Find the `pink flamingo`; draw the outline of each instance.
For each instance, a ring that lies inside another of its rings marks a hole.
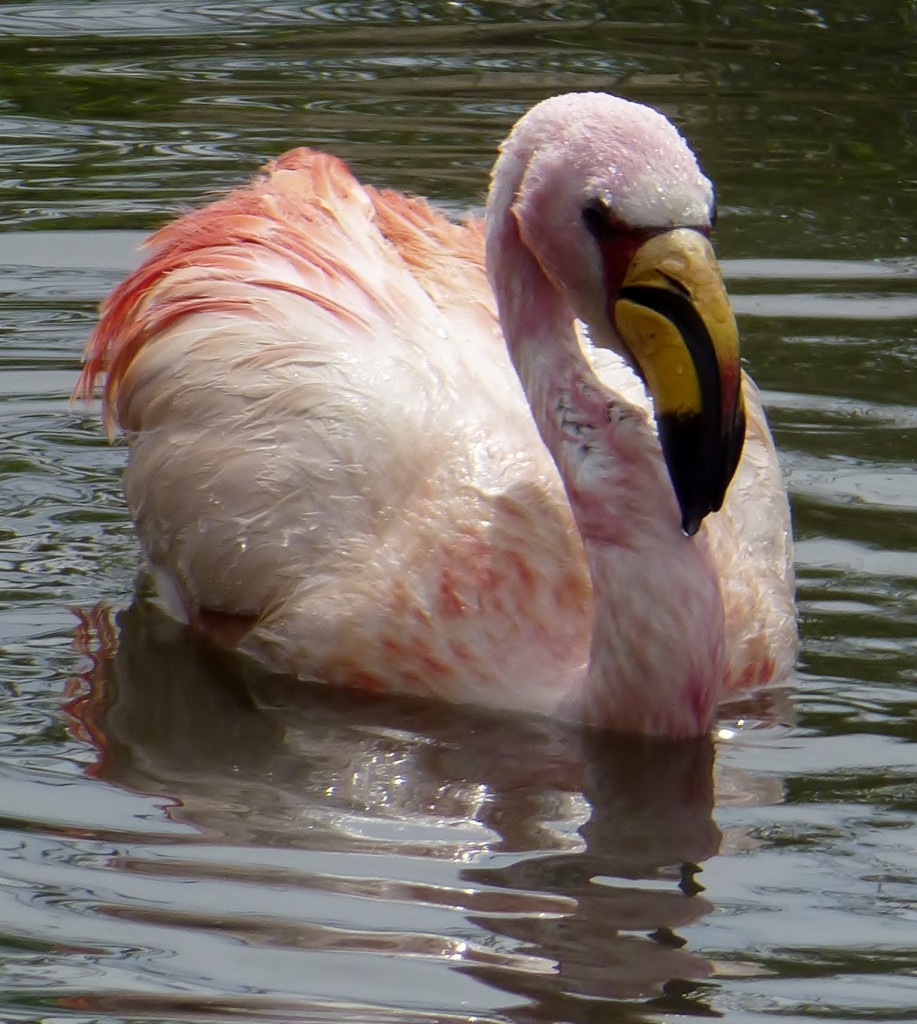
[[[724,694],[787,676],[795,662],[796,638],[789,512],[775,451],[755,387],[740,369],[735,323],[708,238],[714,213],[712,188],[677,130],[657,111],[605,94],[570,94],[540,102],[515,125],[495,162],[484,223],[452,224],[423,200],[364,186],[333,156],[297,148],[268,165],[257,180],[159,230],[149,242],[150,256],[106,300],[75,394],[87,398],[105,370],[104,422],[122,427],[130,443],[124,489],[150,571],[167,610],[214,638],[292,676],[528,711],[616,730],[679,738],[706,732]]]

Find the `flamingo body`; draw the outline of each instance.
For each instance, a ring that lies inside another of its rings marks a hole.
[[[694,537],[685,536],[646,388],[606,319],[593,277],[599,257],[576,257],[590,242],[564,235],[564,214],[535,193],[558,185],[544,170],[527,192],[518,179],[549,153],[549,172],[572,177],[576,202],[596,160],[622,201],[617,215],[639,226],[660,215],[659,188],[672,197],[666,227],[708,216],[709,188],[687,147],[661,115],[608,96],[549,100],[516,126],[495,169],[486,233],[481,223],[452,224],[424,201],[361,185],[335,157],[299,148],[277,159],[251,184],[162,228],[149,242],[149,258],[106,300],[77,391],[87,397],[104,370],[106,424],[124,429],[131,446],[124,490],[148,564],[166,606],[175,616],[293,676],[525,710],[631,731],[684,737],[706,731],[722,694],[787,675],[795,655],[789,513],[774,449],[755,388],[744,378],[748,427],[742,456],[721,510],[707,515]],[[663,145],[660,181],[646,172],[645,148]],[[550,258],[535,258],[542,236],[555,239]],[[607,127],[598,155],[589,136]]]

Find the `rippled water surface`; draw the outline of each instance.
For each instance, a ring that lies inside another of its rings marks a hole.
[[[589,1022],[683,1014],[747,1019],[910,1020],[917,1018],[917,785],[914,768],[917,733],[917,247],[914,2],[786,4],[644,0],[640,3],[118,3],[114,1],[0,5],[0,736],[0,1019],[13,1021],[276,1020]],[[331,148],[371,181],[417,191],[458,212],[480,203],[495,144],[532,101],[569,88],[603,88],[662,107],[688,134],[719,191],[717,242],[740,319],[747,363],[763,388],[793,494],[803,641],[798,675],[784,691],[725,710],[718,739],[665,748],[614,743],[543,723],[303,688],[293,703],[281,682],[217,657],[133,596],[138,557],[118,487],[124,449],[104,443],[94,409],[67,404],[97,303],[132,264],[143,232],[213,192],[244,180],[264,159],[296,143]]]

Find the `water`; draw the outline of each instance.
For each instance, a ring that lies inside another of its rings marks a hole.
[[[5,1020],[589,1021],[714,1014],[736,1019],[914,1020],[917,1016],[914,744],[917,739],[917,375],[914,146],[916,12],[912,2],[807,6],[737,2],[260,4],[60,3],[0,6],[0,737],[0,1016]],[[615,744],[542,722],[304,688],[293,699],[279,681],[216,656],[132,597],[138,556],[117,482],[125,451],[101,438],[95,410],[66,404],[97,302],[134,262],[145,230],[214,191],[241,181],[269,156],[301,142],[333,149],[369,180],[423,193],[456,212],[480,203],[493,149],[514,117],[538,98],[568,88],[605,88],[663,107],[688,134],[719,191],[718,245],[740,320],[747,362],[763,388],[790,483],[797,531],[803,644],[798,675],[786,690],[725,710],[716,746],[708,740],[671,748]]]

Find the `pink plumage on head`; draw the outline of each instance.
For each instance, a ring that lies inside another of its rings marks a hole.
[[[580,93],[555,96],[536,105],[518,121],[502,148],[504,156],[527,165],[525,192],[535,196],[569,183],[609,191],[617,218],[631,227],[704,223],[712,200],[712,188],[683,137],[665,116],[652,108],[603,93]]]

